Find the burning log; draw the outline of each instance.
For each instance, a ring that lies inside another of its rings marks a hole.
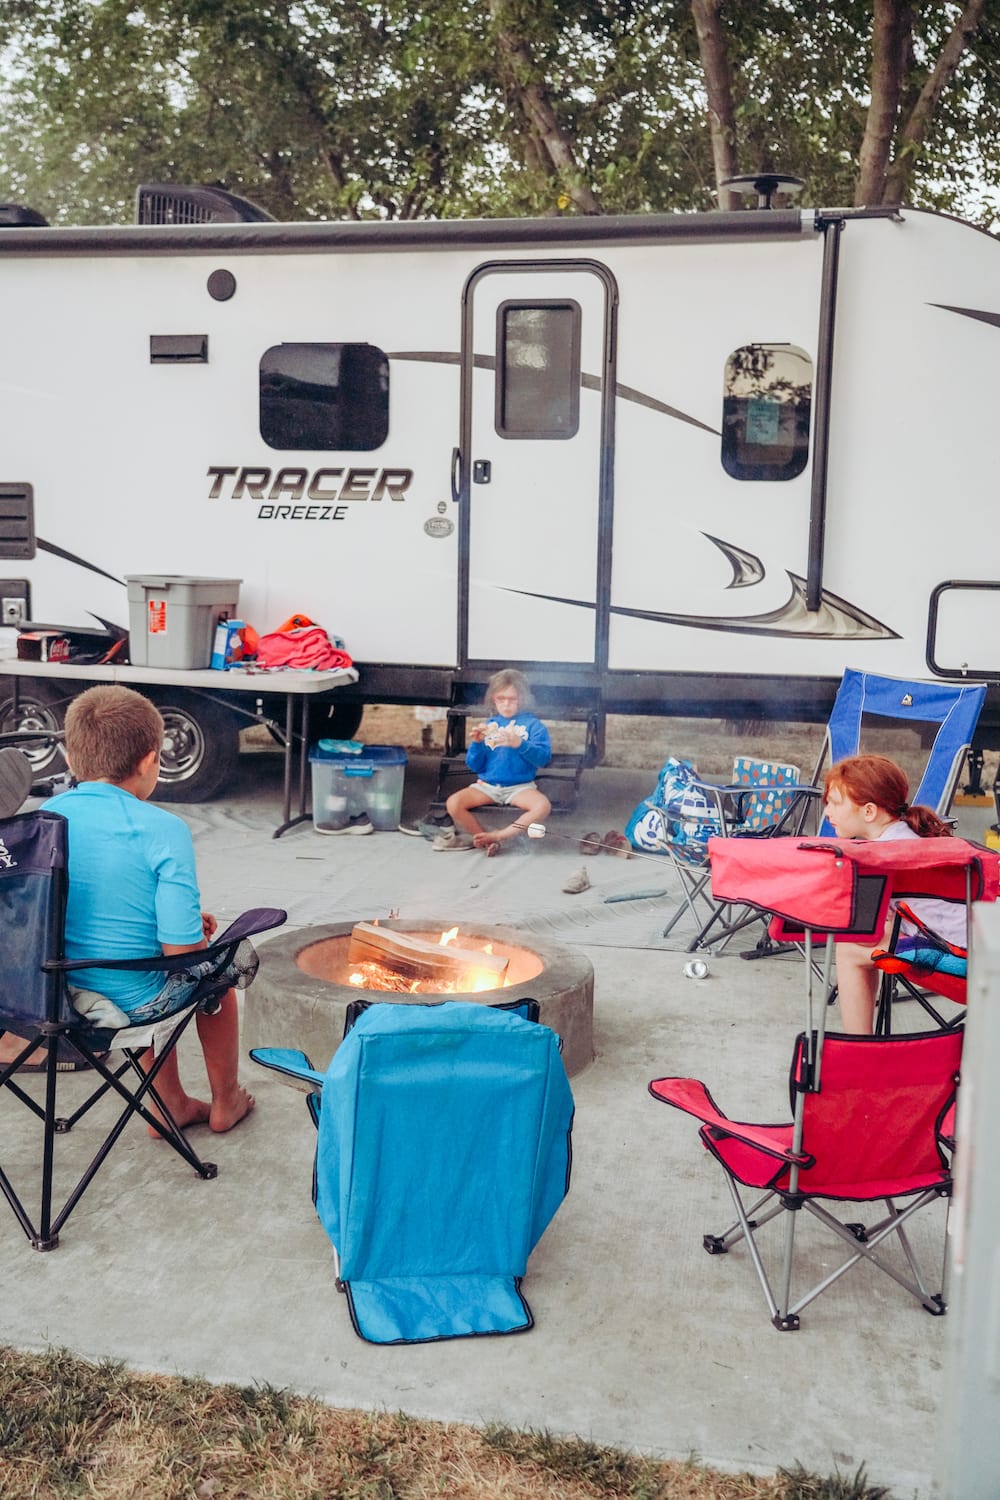
[[[364,922],[353,925],[348,953],[348,964],[378,963],[412,980],[438,982],[441,988],[450,987],[456,989],[472,987],[475,976],[490,975],[497,986],[503,983],[509,960],[478,949],[465,948],[455,943],[434,942],[409,934]]]

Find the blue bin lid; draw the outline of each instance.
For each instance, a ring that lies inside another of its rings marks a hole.
[[[326,749],[321,741],[310,747],[309,758],[311,762],[358,766],[363,765],[382,766],[403,765],[407,764],[407,755],[402,746],[365,745],[359,753]]]

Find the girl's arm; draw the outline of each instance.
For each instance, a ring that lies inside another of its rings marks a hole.
[[[521,745],[520,750],[525,759],[536,769],[540,769],[549,764],[552,753],[549,733],[545,725],[538,719],[532,716],[526,722],[529,737]]]

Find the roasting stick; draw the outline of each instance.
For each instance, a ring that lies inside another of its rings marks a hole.
[[[528,825],[526,831],[529,839],[542,839],[547,837],[579,845],[579,836],[564,834],[553,833],[548,830],[547,825],[540,823],[533,823]],[[643,859],[657,863],[662,871],[663,867],[663,856],[646,853],[638,851],[633,848],[629,857]]]

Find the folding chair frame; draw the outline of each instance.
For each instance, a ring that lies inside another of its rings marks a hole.
[[[67,893],[65,820],[53,812],[38,811],[0,822],[0,833],[13,845],[18,825],[49,826],[44,842],[51,868],[41,878],[47,881],[45,937],[49,950],[39,956],[36,974],[43,1015],[14,1012],[9,1003],[0,1011],[0,1032],[21,1036],[25,1044],[13,1061],[0,1066],[0,1090],[6,1089],[43,1124],[39,1217],[35,1221],[0,1164],[0,1188],[33,1249],[50,1250],[58,1245],[60,1231],[126,1127],[136,1115],[153,1128],[202,1179],[215,1178],[217,1165],[201,1160],[158,1093],[155,1082],[186,1029],[199,1012],[218,1011],[221,995],[233,985],[227,973],[239,946],[246,938],[284,923],[287,913],[274,908],[246,912],[208,947],[182,954],[115,961],[101,958],[65,960],[62,945]],[[66,972],[94,968],[169,974],[200,968],[195,989],[169,1014],[135,1026],[133,1038],[125,1028],[117,1031],[96,1028],[72,1008],[65,991]],[[56,1135],[66,1135],[102,1098],[113,1092],[125,1105],[60,1209],[53,1206]],[[67,1049],[97,1073],[102,1081],[71,1114],[58,1114],[59,1082],[66,1074],[59,1064]],[[43,1104],[16,1081],[19,1070],[38,1045],[46,1047]],[[140,1064],[151,1043],[154,1031],[176,1020],[147,1073]],[[118,1065],[107,1062],[108,1050],[121,1050],[125,1060]],[[131,1088],[127,1080],[136,1075],[139,1082]]]
[[[945,1313],[945,1261],[942,1255],[941,1291],[931,1290],[918,1264],[904,1226],[918,1211],[942,1196],[950,1200],[951,1178],[945,1155],[944,1123],[953,1110],[962,1040],[951,1033],[923,1033],[901,1039],[834,1038],[840,1046],[897,1047],[928,1040],[949,1044],[950,1088],[942,1084],[942,1103],[937,1115],[937,1153],[941,1163],[940,1175],[914,1188],[906,1207],[899,1209],[893,1196],[875,1195],[866,1201],[883,1201],[887,1213],[874,1224],[844,1223],[816,1200],[830,1193],[811,1195],[801,1174],[816,1164],[805,1139],[806,1097],[820,1092],[823,1053],[825,1044],[825,1006],[820,1009],[820,1026],[797,1037],[790,1076],[794,1118],[789,1126],[757,1126],[729,1120],[718,1108],[704,1085],[689,1079],[659,1079],[648,1085],[652,1096],[702,1120],[699,1137],[723,1168],[736,1213],[736,1221],[720,1234],[704,1234],[702,1244],[708,1254],[721,1255],[744,1239],[774,1326],[779,1331],[798,1331],[801,1311],[861,1260],[869,1261],[910,1292],[932,1316]],[[803,1208],[851,1247],[851,1254],[825,1278],[793,1301],[791,1288],[798,1212]],[[746,1204],[737,1185],[737,1172],[725,1161],[720,1142],[738,1142],[762,1159],[772,1158],[775,1167],[769,1181],[750,1183],[760,1195]],[[783,1212],[787,1212],[780,1270],[775,1289],[756,1240],[756,1232]],[[909,1276],[876,1253],[891,1235],[896,1235],[910,1272]],[[814,982],[813,965],[806,963],[807,1015],[811,1014]],[[833,948],[832,938],[827,939],[823,989],[827,989]]]

